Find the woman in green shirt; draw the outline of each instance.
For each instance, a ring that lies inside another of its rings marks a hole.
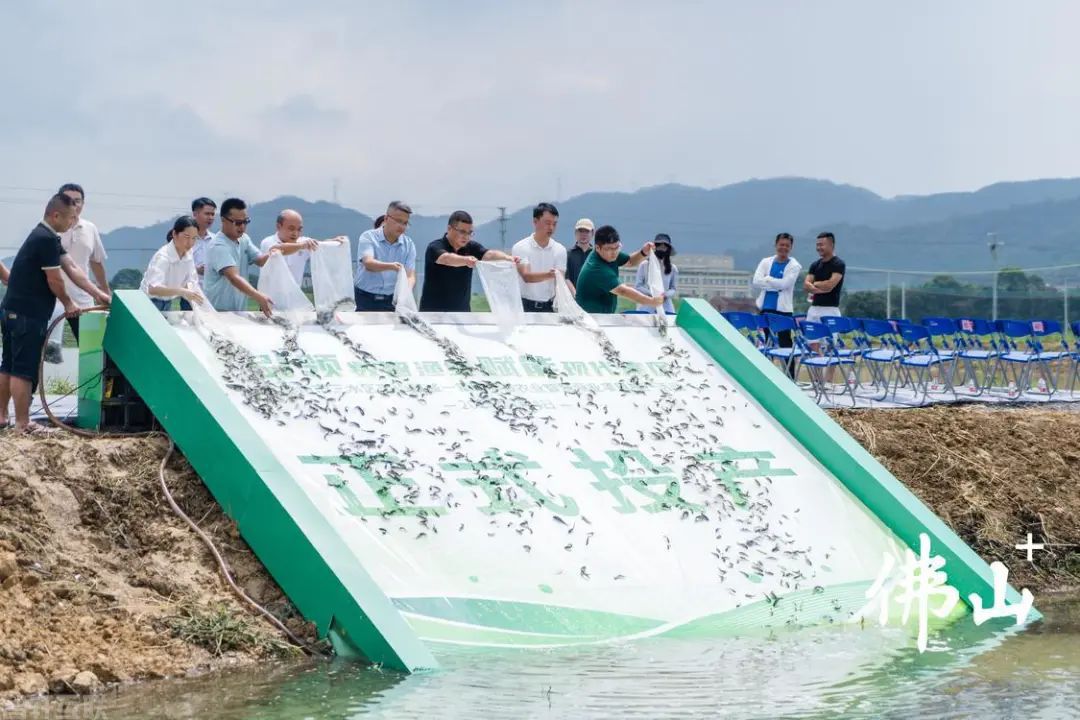
[[[618,297],[623,297],[636,304],[658,307],[664,302],[664,296],[651,297],[638,291],[631,285],[619,282],[619,269],[626,264],[632,268],[644,261],[654,248],[654,242],[646,242],[640,250],[631,255],[621,252],[621,242],[616,228],[606,224],[595,231],[593,252],[588,255],[578,277],[576,288],[576,299],[579,306],[588,313],[612,314],[616,312]]]

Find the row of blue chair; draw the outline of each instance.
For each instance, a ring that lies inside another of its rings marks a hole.
[[[805,367],[816,401],[847,395],[854,406],[857,395],[882,401],[891,395],[895,401],[904,402],[898,391],[909,388],[914,394],[914,404],[924,404],[931,392],[951,393],[956,400],[958,386],[970,397],[999,392],[1016,399],[1031,390],[1032,381],[1038,380],[1039,391],[1050,397],[1059,391],[1058,370],[1065,364],[1069,391],[1074,398],[1080,379],[1080,321],[1072,324],[1074,340],[1070,343],[1060,322],[1052,320],[1012,320],[990,321],[978,318],[924,318],[921,324],[902,319],[823,318],[821,323],[807,322],[804,317],[730,312],[723,315],[773,362],[783,365],[794,378]],[[847,373],[847,381],[838,387],[830,381],[837,368]],[[781,332],[792,333],[793,347],[779,347],[778,336]],[[1046,349],[1054,339],[1061,349]],[[869,383],[861,382],[864,375],[869,377]]]

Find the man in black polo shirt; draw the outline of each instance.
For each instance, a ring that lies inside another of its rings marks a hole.
[[[518,263],[519,259],[498,250],[490,250],[472,239],[474,233],[472,217],[466,212],[459,210],[450,215],[446,235],[430,243],[425,253],[424,278],[419,307],[419,311],[470,312],[472,270],[480,260],[504,260]]]
[[[57,299],[61,302],[68,317],[74,317],[79,310],[67,293],[61,272],[65,272],[75,285],[86,291],[100,304],[108,304],[111,298],[91,282],[66,253],[61,244],[60,234],[71,228],[77,220],[76,203],[67,195],[60,193],[52,197],[47,205],[43,221],[37,225],[20,248],[11,267],[7,291],[0,306],[0,340],[3,344],[0,366],[0,428],[8,425],[8,402],[14,398],[16,431],[30,431],[29,415],[30,399],[36,387],[41,354],[46,337],[46,330]]]

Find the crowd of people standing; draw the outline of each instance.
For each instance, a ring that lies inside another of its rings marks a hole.
[[[471,307],[472,273],[479,261],[511,262],[517,270],[524,312],[555,312],[556,283],[563,283],[582,309],[591,313],[615,313],[620,297],[640,309],[673,311],[679,278],[672,238],[664,232],[627,254],[617,229],[582,217],[574,224],[574,243],[569,249],[555,240],[560,211],[546,201],[532,208],[533,232],[515,243],[509,252],[487,248],[476,239],[473,218],[463,209],[450,214],[444,234],[426,245],[419,309],[426,312],[469,312]],[[0,282],[8,286],[0,307],[0,429],[9,425],[8,404],[14,399],[16,428],[27,431],[29,400],[36,387],[42,351],[50,361],[60,351],[45,349],[49,321],[65,315],[77,340],[79,314],[91,307],[110,304],[111,291],[105,269],[107,255],[96,225],[81,216],[87,198],[81,185],[68,183],[48,201],[43,218],[22,244],[10,269],[0,263]],[[164,312],[177,300],[182,311],[201,304],[223,312],[243,311],[252,303],[270,317],[274,300],[251,283],[249,273],[280,253],[297,285],[301,285],[311,256],[325,243],[346,241],[344,235],[320,242],[303,234],[303,218],[296,210],[284,209],[277,215],[275,232],[256,245],[246,232],[251,222],[247,204],[237,197],[224,200],[220,207],[220,231],[211,233],[219,208],[211,198],[201,197],[191,202],[191,213],[177,218],[143,274],[140,289]],[[408,233],[413,210],[404,202],[393,200],[371,228],[359,235],[353,279],[356,311],[393,311],[395,289],[402,270],[412,290],[416,283],[417,247]],[[794,310],[793,295],[802,267],[791,255],[794,237],[782,232],[775,238],[775,254],[761,260],[753,277],[759,312],[791,316]],[[825,231],[815,240],[819,258],[810,267],[802,286],[810,301],[809,320],[838,314],[845,266],[835,254],[835,236]],[[659,293],[650,284],[646,260],[653,252],[661,268],[664,288]],[[634,283],[621,282],[620,269],[638,268]],[[791,347],[790,333],[780,333],[779,345]]]

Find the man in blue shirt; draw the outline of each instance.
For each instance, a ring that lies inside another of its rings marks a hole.
[[[410,207],[401,201],[393,201],[388,206],[382,226],[363,233],[358,240],[357,263],[354,279],[354,293],[357,311],[394,311],[394,294],[399,270],[404,269],[407,274],[410,290],[416,285],[416,250],[412,239],[405,234],[412,211]]]
[[[222,203],[221,210],[222,229],[211,241],[206,250],[206,270],[204,276],[204,294],[214,310],[225,312],[236,312],[245,310],[247,298],[251,298],[268,318],[272,315],[272,300],[249,283],[248,274],[251,264],[261,268],[274,252],[289,255],[307,247],[299,243],[281,243],[270,248],[267,253],[261,253],[245,232],[252,219],[248,216],[246,202],[237,198],[229,198]]]

